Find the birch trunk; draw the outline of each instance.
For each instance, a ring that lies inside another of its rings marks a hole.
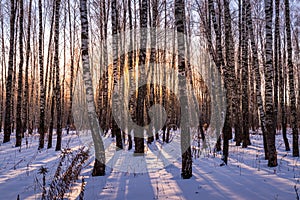
[[[54,67],[56,71],[56,83],[55,87],[56,107],[56,131],[57,137],[56,146],[55,150],[57,151],[61,150],[62,132],[62,121],[61,102],[61,96],[60,79],[60,75],[59,56],[59,32],[60,32],[59,28],[60,8],[60,0],[56,0],[55,13],[55,19],[54,46]]]
[[[11,113],[12,115],[11,109],[12,105],[11,104],[13,100],[12,95],[13,97],[12,90],[12,80],[14,61],[14,50],[15,50],[14,46],[15,26],[15,2],[16,1],[12,0],[10,2],[10,13],[11,11],[10,20],[10,36],[9,43],[10,45],[9,52],[8,69],[6,81],[6,92],[5,97],[6,95],[5,108],[5,113],[4,132],[4,136],[3,143],[9,142],[10,140],[11,130],[12,126],[11,128],[12,123],[11,122]]]
[[[291,113],[291,122],[290,126],[292,127],[293,141],[293,153],[292,153],[294,157],[299,157],[299,141],[298,128],[297,123],[298,123],[297,119],[296,98],[295,90],[294,77],[294,69],[292,58],[292,51],[291,32],[290,11],[289,4],[289,0],[285,0],[285,23],[286,31],[287,51],[287,63],[289,71],[288,70],[289,86],[290,107]]]
[[[175,22],[177,33],[178,57],[178,79],[179,77],[178,84],[179,82],[178,88],[180,97],[181,113],[181,144],[182,164],[181,175],[183,179],[188,179],[192,177],[192,159],[190,143],[189,122],[189,115],[188,110],[189,112],[188,106],[184,106],[188,101],[186,80],[187,76],[186,72],[185,53],[185,5],[184,0],[175,0]]]
[[[39,37],[38,35],[39,41],[39,57],[40,77],[40,114],[39,129],[38,131],[40,135],[39,142],[39,149],[40,149],[44,148],[44,144],[45,126],[45,99],[44,80],[44,65],[43,58],[44,60],[43,49],[43,35],[42,8],[42,0],[39,0],[38,4],[39,14]]]
[[[24,13],[23,4],[23,0],[20,0],[20,10],[19,27],[20,25],[19,34],[19,47],[20,53],[19,58],[20,56],[19,67],[18,80],[17,99],[17,106],[16,125],[16,145],[14,146],[18,147],[21,146],[22,140],[23,129],[22,124],[22,108],[23,80],[23,65],[24,61],[23,50],[23,19]]]
[[[272,33],[272,28],[273,6],[273,0],[265,0],[265,41],[266,39],[265,46],[265,98],[266,120],[266,135],[268,150],[268,167],[274,167],[278,165],[277,160],[277,156],[275,142],[275,128],[274,117],[273,94],[273,87],[272,83],[274,71],[273,68],[273,56]]]
[[[91,131],[95,149],[95,161],[92,176],[105,176],[105,154],[104,147],[101,136],[101,132],[95,109],[94,95],[91,72],[90,73],[89,54],[88,50],[89,42],[89,34],[87,12],[87,0],[80,0],[80,6],[81,28],[81,48],[82,56],[83,78],[85,87],[87,108],[88,116],[90,124]]]

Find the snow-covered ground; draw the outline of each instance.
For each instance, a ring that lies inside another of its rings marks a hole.
[[[267,163],[264,159],[264,153],[262,147],[262,135],[251,135],[252,145],[245,149],[234,146],[234,142],[230,141],[230,156],[228,165],[220,168],[221,154],[214,154],[208,151],[203,152],[202,157],[193,160],[193,177],[187,181],[180,178],[181,159],[173,157],[165,167],[161,167],[158,161],[149,159],[144,162],[144,168],[152,169],[142,173],[135,173],[131,170],[126,171],[118,170],[108,167],[105,177],[91,177],[93,158],[91,157],[86,163],[77,182],[73,184],[71,191],[65,195],[66,199],[78,199],[83,177],[85,182],[84,199],[157,199],[212,199],[216,200],[223,199],[284,199],[297,199],[295,188],[300,188],[300,159],[292,157],[290,152],[285,152],[281,134],[277,135],[278,167],[272,168],[267,167]],[[38,135],[36,134],[27,138],[28,144],[24,138],[22,149],[14,147],[15,139],[13,135],[10,143],[0,143],[0,199],[17,199],[18,194],[21,199],[40,199],[42,191],[42,175],[37,172],[41,166],[47,167],[49,171],[46,176],[46,186],[50,185],[60,159],[61,152],[57,152],[54,148],[37,151]],[[83,145],[78,134],[72,131],[69,135],[63,134],[63,148],[77,149]],[[121,151],[114,161],[117,167],[119,163],[130,165],[136,164],[129,161],[132,155],[132,151]],[[164,146],[157,142],[147,147],[147,156],[156,155],[157,148]],[[3,141],[3,134],[0,133],[0,140]],[[111,145],[115,144],[110,137]],[[54,139],[53,147],[56,141]]]

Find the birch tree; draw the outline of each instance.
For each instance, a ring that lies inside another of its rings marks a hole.
[[[291,115],[291,123],[293,139],[293,151],[292,155],[295,157],[299,157],[299,150],[298,139],[299,141],[298,128],[297,123],[298,123],[297,119],[296,98],[294,80],[294,73],[292,57],[292,51],[291,30],[290,15],[289,0],[284,0],[285,6],[285,29],[286,33],[287,49],[287,62],[288,68],[289,88],[290,105]]]
[[[289,143],[288,141],[286,127],[286,113],[284,96],[285,93],[284,88],[285,90],[284,76],[283,65],[281,57],[281,45],[280,28],[279,24],[280,14],[280,0],[275,0],[275,10],[276,14],[275,19],[275,39],[274,37],[275,61],[278,69],[279,87],[279,99],[281,111],[281,122],[282,134],[285,146],[285,151],[290,151]]]
[[[24,73],[25,77],[24,86],[24,90],[23,109],[22,107],[23,113],[23,132],[26,132],[27,128],[28,130],[28,126],[29,118],[28,120],[29,112],[29,89],[29,63],[30,53],[31,47],[30,49],[31,37],[31,24],[32,18],[31,20],[32,4],[32,0],[30,0],[29,3],[28,18],[27,33],[26,46],[25,65],[25,71]]]
[[[235,102],[238,101],[238,96],[235,95],[237,90],[235,82],[236,80],[235,74],[234,55],[234,42],[232,33],[231,16],[229,5],[229,0],[224,0],[224,12],[225,20],[224,18],[225,30],[225,44],[226,54],[225,54],[227,62],[223,69],[225,86],[227,90],[226,95],[227,102],[227,106],[224,125],[223,128],[223,160],[226,165],[229,154],[229,141],[232,137],[232,130],[230,122],[231,120],[236,121],[234,120],[240,119],[234,116],[238,111],[238,106],[237,108]]]
[[[56,146],[55,150],[57,151],[61,150],[62,130],[62,120],[61,103],[61,99],[60,80],[60,75],[59,56],[59,32],[60,32],[59,28],[60,8],[60,0],[56,0],[55,3],[56,3],[55,10],[55,19],[54,46],[54,67],[56,71],[56,86],[55,90],[56,104],[56,116],[57,114],[56,122],[57,124],[56,129],[57,139]]]
[[[129,45],[128,62],[129,80],[129,85],[130,87],[134,87],[135,86],[134,73],[134,62],[133,55],[134,57],[133,50],[133,24],[132,19],[133,19],[132,15],[131,0],[128,0],[128,6],[129,24],[129,29],[130,33],[129,38]],[[132,140],[131,131],[133,130],[128,130],[128,142],[129,140],[128,150],[131,150],[132,148]],[[128,117],[130,117],[136,118],[132,116],[133,114],[134,116],[135,112],[133,112],[134,108],[134,101],[129,101],[129,107],[131,116]],[[133,96],[132,98],[134,98]]]
[[[117,7],[117,2],[116,0],[112,0],[111,5],[111,11],[112,9],[111,15],[112,21],[111,19],[112,25],[112,40],[113,60],[113,66],[112,64],[113,70],[113,86],[112,90],[115,92],[119,93],[119,83],[118,62],[119,58],[118,37],[117,32],[118,34],[118,14]],[[119,149],[123,149],[123,145],[121,135],[121,131],[113,116],[112,123],[112,135],[117,137],[116,138],[116,144],[117,150]],[[118,104],[117,107],[120,107],[120,100],[117,100],[116,104]],[[113,101],[115,100],[114,98]]]
[[[260,125],[262,130],[264,143],[265,155],[265,159],[268,159],[268,157],[265,134],[265,112],[263,104],[261,88],[261,76],[259,70],[259,66],[258,53],[257,46],[255,42],[255,37],[253,27],[253,23],[251,15],[251,7],[250,0],[246,0],[246,15],[247,15],[246,19],[247,19],[246,23],[248,27],[248,29],[252,53],[252,65],[254,70],[256,83],[256,89],[255,87],[256,93],[256,100],[257,102],[260,115]]]
[[[142,0],[141,4],[140,15],[140,28],[141,26],[140,35],[140,42],[139,63],[139,82],[143,82],[145,78],[145,73],[146,55],[147,49],[146,51],[147,43],[147,29],[146,31],[148,20],[147,13],[148,7],[148,0]],[[136,109],[137,117],[137,124],[140,126],[144,126],[144,105],[146,92],[146,88],[145,87],[141,87],[138,91],[138,96]],[[134,131],[135,137],[134,136],[135,145],[135,155],[142,155],[144,152],[144,133],[142,132],[136,131],[135,133]]]
[[[190,143],[189,124],[189,117],[188,110],[187,106],[183,106],[188,102],[186,79],[187,75],[186,73],[185,52],[185,4],[184,0],[175,0],[175,22],[177,34],[178,56],[178,67],[179,83],[178,87],[180,98],[180,105],[182,105],[181,110],[181,116],[181,144],[182,164],[181,175],[183,179],[188,179],[192,177],[192,159]]]
[[[275,128],[274,117],[273,94],[273,89],[272,85],[273,75],[273,52],[272,29],[273,7],[273,0],[265,0],[265,56],[265,98],[266,120],[266,135],[268,150],[268,167],[274,167],[278,165],[277,160],[277,155],[275,143]]]
[[[43,25],[42,6],[42,0],[39,0],[38,2],[39,18],[39,34],[38,38],[39,42],[39,66],[40,72],[39,70],[40,76],[40,86],[39,84],[40,90],[40,112],[39,127],[38,131],[40,135],[39,142],[39,147],[37,148],[41,149],[44,148],[45,125],[45,97],[44,78],[44,65],[43,58],[44,60],[43,51]]]
[[[19,57],[20,57],[19,66],[18,80],[17,99],[17,106],[16,125],[16,145],[14,146],[18,147],[21,146],[22,140],[23,131],[22,122],[22,100],[23,94],[22,96],[23,90],[23,64],[24,60],[23,51],[23,19],[24,13],[23,4],[23,0],[20,0],[20,6],[19,4],[20,9],[20,13],[19,24],[20,27],[19,32],[19,48],[20,52]]]
[[[94,176],[105,176],[105,155],[104,146],[101,137],[101,133],[99,123],[97,118],[94,100],[94,93],[93,89],[92,78],[90,70],[89,57],[89,26],[87,10],[87,0],[80,0],[80,8],[81,30],[81,45],[82,59],[83,77],[85,88],[87,109],[90,126],[92,134],[92,138],[94,143],[95,153],[95,159],[94,166],[92,174]]]
[[[15,47],[14,49],[15,23],[15,2],[16,1],[12,0],[10,2],[10,33],[9,46],[10,44],[9,51],[8,70],[7,74],[6,83],[6,93],[5,98],[6,96],[5,107],[5,113],[4,132],[4,136],[3,143],[8,142],[10,141],[11,129],[11,113],[12,115],[11,108],[13,99],[12,98],[13,94],[12,93],[12,80],[14,61],[14,53]]]
[[[249,133],[249,92],[248,81],[249,77],[248,73],[249,69],[248,60],[248,38],[246,17],[246,4],[245,0],[243,0],[242,13],[242,41],[241,40],[242,46],[242,60],[241,64],[242,72],[242,105],[243,121],[242,119],[243,127],[243,147],[245,148],[250,144]]]

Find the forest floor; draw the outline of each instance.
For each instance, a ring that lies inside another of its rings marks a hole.
[[[155,159],[151,162],[144,163],[147,170],[141,173],[114,169],[108,166],[106,175],[101,177],[92,177],[93,158],[91,157],[85,164],[77,181],[65,195],[65,199],[78,199],[82,184],[82,177],[85,183],[84,199],[131,199],[192,199],[212,199],[216,200],[223,199],[264,199],[268,200],[277,199],[290,200],[297,199],[297,191],[300,196],[300,164],[299,157],[292,157],[290,152],[285,151],[283,140],[280,134],[276,136],[276,144],[278,156],[278,166],[273,168],[267,166],[262,146],[262,134],[251,135],[252,145],[247,148],[236,147],[234,142],[230,140],[230,157],[227,166],[220,166],[221,160],[221,153],[215,154],[211,151],[205,151],[200,158],[193,159],[193,178],[186,180],[181,179],[181,157],[171,159],[166,167],[156,167],[160,165]],[[41,166],[48,168],[46,176],[46,187],[47,191],[57,168],[61,155],[61,151],[55,151],[55,148],[38,150],[38,134],[34,134],[26,139],[23,139],[22,149],[14,147],[15,139],[13,134],[10,143],[0,143],[0,199],[17,199],[18,194],[21,199],[41,199],[42,189],[42,175],[37,172]],[[83,145],[78,134],[73,131],[69,134],[63,133],[63,148],[77,149]],[[121,151],[115,163],[121,162],[130,165],[135,165],[128,156],[132,155],[125,151]],[[147,155],[157,155],[153,152],[156,144],[152,144],[147,149]],[[110,145],[114,145],[114,139],[110,139]],[[290,145],[292,135],[288,134]],[[0,141],[4,140],[1,132]],[[54,147],[56,142],[54,138]]]

